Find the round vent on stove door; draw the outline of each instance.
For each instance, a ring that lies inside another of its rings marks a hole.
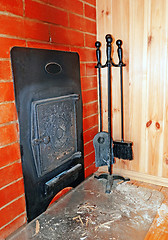
[[[45,69],[47,73],[54,74],[58,74],[62,71],[62,67],[57,63],[53,62],[49,62],[51,63],[47,63],[45,66]]]

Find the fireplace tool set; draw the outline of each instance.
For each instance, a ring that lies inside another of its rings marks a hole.
[[[95,151],[95,157],[96,167],[108,165],[108,174],[102,174],[98,176],[95,176],[95,178],[100,179],[107,179],[106,188],[106,193],[111,193],[111,188],[113,184],[113,180],[120,179],[124,181],[128,181],[131,179],[116,175],[112,175],[112,164],[114,164],[114,157],[121,159],[128,160],[132,160],[133,158],[132,147],[133,143],[129,141],[124,141],[124,132],[123,109],[123,86],[122,69],[125,65],[122,60],[122,49],[121,47],[122,43],[121,39],[116,41],[119,63],[117,64],[114,63],[111,56],[112,44],[112,38],[110,34],[107,34],[105,38],[106,38],[106,48],[107,60],[104,66],[101,63],[101,53],[100,48],[101,44],[98,40],[95,44],[96,48],[97,65],[95,66],[98,70],[99,94],[99,104],[100,116],[99,114],[100,120],[100,132],[96,134],[93,140]],[[111,66],[120,68],[121,105],[121,141],[112,141],[111,127],[112,123],[111,114]],[[101,68],[104,68],[107,67],[108,87],[108,132],[102,131],[102,115],[101,92]]]

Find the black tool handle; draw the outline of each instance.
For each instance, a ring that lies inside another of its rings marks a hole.
[[[111,65],[112,67],[111,60],[111,53],[112,45],[111,47],[112,41],[112,36],[109,34],[107,34],[105,38],[106,38],[107,56],[107,60],[106,64],[108,68],[107,72],[108,82],[108,126],[109,142],[109,156],[108,167],[108,171],[111,176],[112,172],[111,166],[112,162],[112,152],[113,150],[111,146],[112,146],[112,142],[111,127],[111,121],[112,123],[111,114]]]
[[[119,64],[122,65],[123,63],[122,59],[123,57],[121,45],[122,45],[122,41],[121,40],[117,40],[116,43],[117,47],[118,45],[117,53],[118,51]]]
[[[112,45],[112,40],[113,40],[111,35],[109,34],[107,34],[105,38],[106,38],[107,48],[107,64],[110,64],[111,66],[111,52],[112,48],[111,43]]]
[[[119,62],[120,70],[120,81],[121,97],[121,140],[123,143],[124,139],[124,123],[123,108],[123,78],[122,67],[126,65],[122,63],[124,62],[122,60],[123,56],[122,51],[121,44],[122,46],[122,42],[121,40],[117,40],[116,43],[116,44],[118,47],[117,51],[118,53]]]
[[[100,50],[101,44],[98,40],[97,42],[96,40],[95,45],[97,49],[96,50],[97,63],[97,67],[101,67],[101,51]]]
[[[101,66],[101,50],[100,52],[101,43],[98,41],[96,41],[95,45],[97,49],[96,50],[97,63],[96,68],[98,68],[98,81],[99,85],[98,83],[99,91],[99,109],[100,113],[99,116],[100,132],[102,131],[102,110],[101,95],[101,74],[100,70]]]

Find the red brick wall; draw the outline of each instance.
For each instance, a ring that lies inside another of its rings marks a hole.
[[[96,39],[96,0],[5,0],[1,0],[0,3],[0,239],[2,239],[26,222],[26,216],[24,192],[19,145],[18,123],[15,106],[10,57],[10,49],[14,46],[21,46],[72,51],[76,51],[80,54],[81,68],[81,78],[83,101],[83,113],[84,117],[83,121],[84,133],[85,174],[86,177],[96,170],[94,163],[94,150],[92,140],[98,129],[97,100],[97,85],[95,63],[95,50],[94,43]]]

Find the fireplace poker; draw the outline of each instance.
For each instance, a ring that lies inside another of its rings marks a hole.
[[[111,192],[111,188],[113,183],[112,173],[112,169],[111,169],[113,154],[112,155],[113,148],[111,147],[112,145],[111,125],[111,91],[111,51],[112,45],[111,47],[112,42],[112,38],[110,34],[108,34],[106,35],[107,51],[107,59],[106,66],[107,64],[108,81],[108,125],[109,143],[109,153],[108,170],[109,173],[106,185],[106,192],[109,193]]]

